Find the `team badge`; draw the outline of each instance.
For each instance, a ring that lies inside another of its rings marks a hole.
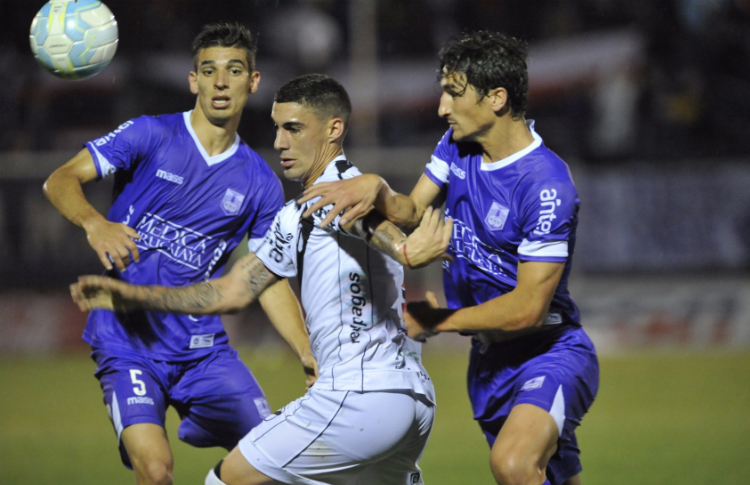
[[[485,219],[486,223],[490,229],[495,231],[502,230],[506,221],[507,217],[509,213],[509,209],[496,201],[493,201],[492,205]]]
[[[226,215],[235,215],[239,213],[241,207],[244,200],[245,196],[230,188],[228,188],[224,196],[222,203],[222,208]]]

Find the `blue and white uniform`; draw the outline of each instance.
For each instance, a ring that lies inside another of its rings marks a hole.
[[[338,217],[328,228],[317,227],[333,206],[326,206],[307,219],[300,217],[316,200],[299,205],[292,199],[278,214],[256,254],[269,270],[282,277],[299,276],[301,294],[312,350],[319,367],[319,378],[305,396],[291,403],[252,430],[239,444],[243,456],[258,470],[282,483],[312,485],[324,483],[356,483],[406,485],[423,483],[418,462],[426,444],[434,419],[434,392],[431,380],[421,363],[421,344],[406,337],[402,321],[403,303],[403,267],[391,258],[368,246],[366,242],[340,228]],[[331,161],[316,183],[347,179],[361,174],[342,156]]]
[[[283,201],[281,183],[262,158],[237,136],[229,149],[219,155],[208,156],[190,123],[190,112],[153,117],[145,116],[128,121],[108,135],[85,144],[92,155],[100,178],[115,174],[115,197],[107,220],[129,225],[137,231],[140,262],[130,264],[125,271],[111,270],[113,276],[133,284],[144,285],[182,286],[220,276],[231,252],[247,233],[252,251],[261,241]],[[92,346],[107,404],[118,435],[127,425],[144,422],[163,425],[166,407],[173,404],[183,418],[180,428],[180,439],[197,446],[222,446],[230,448],[269,412],[268,405],[255,379],[230,346],[219,316],[195,316],[142,311],[124,314],[103,310],[91,311],[83,337]]]
[[[581,471],[574,430],[594,399],[598,386],[598,365],[594,347],[581,327],[579,311],[568,291],[568,283],[575,243],[580,201],[567,165],[546,147],[530,121],[529,128],[534,140],[528,147],[502,160],[484,164],[478,144],[453,142],[450,129],[438,143],[425,173],[446,195],[446,215],[453,218],[453,234],[448,251],[454,262],[443,262],[445,293],[449,308],[457,309],[478,305],[512,291],[517,285],[518,264],[523,261],[564,263],[565,267],[545,322],[547,329],[531,335],[500,343],[484,344],[476,337],[473,342],[468,379],[469,392],[475,415],[491,447],[513,406],[523,403],[534,404],[547,410],[557,422],[560,435],[558,450],[549,463],[547,474],[552,485],[560,483]]]

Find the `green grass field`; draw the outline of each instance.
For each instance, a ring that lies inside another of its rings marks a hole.
[[[729,485],[750,484],[750,352],[630,353],[601,358],[602,380],[598,398],[579,432],[586,485],[600,484]],[[94,365],[85,353],[37,359],[0,359],[0,483],[5,485],[38,484],[134,484],[132,474],[120,465],[114,434],[101,401],[98,384],[92,376]],[[421,465],[428,485],[494,484],[488,469],[488,450],[477,426],[473,423],[464,384],[466,358],[462,352],[447,352],[428,345],[424,353],[427,367],[435,381],[439,404],[436,425]],[[263,386],[274,409],[303,393],[303,377],[289,353],[245,349],[243,355]],[[195,449],[176,440],[177,414],[170,413],[168,425],[175,455],[175,484],[202,484],[206,472],[226,453],[220,449]]]

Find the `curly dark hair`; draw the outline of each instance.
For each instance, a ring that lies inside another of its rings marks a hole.
[[[192,46],[192,52],[194,67],[197,70],[198,55],[201,50],[213,47],[228,47],[245,49],[249,70],[254,72],[257,46],[251,32],[245,27],[239,23],[215,23],[205,25],[193,41]]]
[[[322,74],[307,74],[295,78],[283,85],[277,92],[274,98],[274,103],[299,103],[311,109],[319,119],[324,120],[336,117],[341,118],[344,122],[345,129],[347,129],[352,110],[351,101],[344,87],[334,79]]]
[[[439,53],[440,65],[438,80],[451,75],[462,74],[466,76],[467,85],[473,85],[481,99],[493,89],[500,87],[507,89],[511,115],[515,118],[523,116],[526,110],[528,94],[528,81],[526,44],[520,40],[496,32],[484,31],[478,31],[464,34],[448,41]]]

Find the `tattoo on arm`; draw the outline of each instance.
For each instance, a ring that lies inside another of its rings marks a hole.
[[[397,226],[392,223],[387,221],[382,221],[372,233],[367,244],[389,256],[395,260],[404,264],[402,260],[402,247],[406,240],[406,236]]]
[[[246,288],[249,294],[250,302],[255,301],[261,293],[279,279],[275,274],[269,271],[260,259],[256,257],[252,257],[245,261],[240,268],[242,274],[246,276]]]
[[[168,288],[156,286],[150,286],[136,287],[135,300],[146,309],[157,311],[180,313],[202,314],[217,313],[224,296],[210,281],[197,284],[180,288]]]
[[[236,311],[252,303],[269,286],[280,279],[266,268],[262,261],[253,254],[245,259],[237,270],[233,269],[230,275],[225,276],[214,282],[209,281],[179,288],[168,288],[157,286],[136,287],[134,299],[138,306],[150,310],[176,313],[193,314],[215,314]],[[237,272],[244,283],[243,291],[229,291],[228,285],[234,284],[235,279],[228,277]]]

